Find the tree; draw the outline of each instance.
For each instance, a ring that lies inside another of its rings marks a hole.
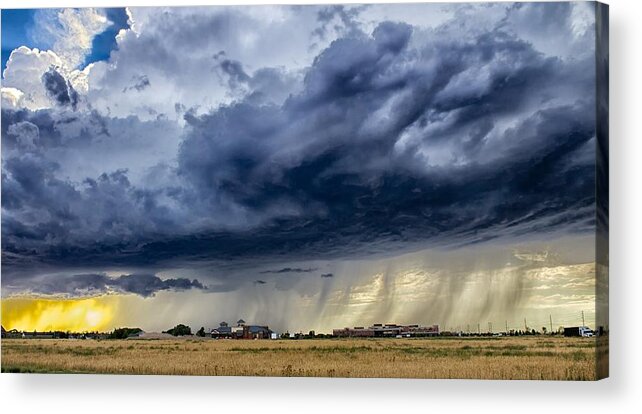
[[[125,339],[130,336],[133,335],[143,332],[142,329],[138,328],[130,328],[124,327],[126,328],[118,328],[116,329],[108,335],[108,339]]]
[[[166,331],[163,331],[163,333],[168,333],[174,336],[185,336],[192,335],[191,329],[189,326],[182,324],[178,324],[173,328]]]
[[[202,327],[197,331],[196,336],[203,337],[205,337],[206,336],[204,327]]]

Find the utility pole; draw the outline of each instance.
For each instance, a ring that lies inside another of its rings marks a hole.
[[[550,328],[550,332],[552,335],[553,331],[552,316],[553,315],[549,314]]]
[[[506,333],[510,332],[509,331],[507,321],[506,319],[505,323]]]
[[[525,317],[524,320],[524,328],[526,332],[528,330],[527,326],[527,322]]]
[[[584,311],[583,310],[581,311],[582,317],[582,326],[585,326],[585,324]]]
[[[470,333],[470,326],[471,325],[467,324],[467,333]]]
[[[478,324],[478,334],[482,333],[481,332],[480,329],[480,325],[478,322],[477,326]]]
[[[488,332],[491,333],[492,333],[492,322],[488,322]]]

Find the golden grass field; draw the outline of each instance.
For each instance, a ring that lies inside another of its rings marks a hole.
[[[499,379],[590,380],[596,378],[595,339],[586,338],[538,337],[392,339],[242,340],[181,339],[171,340],[38,340],[6,339],[1,342],[2,372],[30,372],[187,375],[357,377]]]

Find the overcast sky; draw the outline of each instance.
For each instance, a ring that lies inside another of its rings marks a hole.
[[[161,329],[179,321],[212,326],[222,319],[267,323],[280,329],[320,329],[378,322],[474,324],[553,313],[569,320],[594,307],[595,61],[594,5],[585,3],[475,4],[394,5],[2,10],[2,276],[3,318],[8,297],[100,298],[115,305],[108,325],[137,324],[146,329]]]

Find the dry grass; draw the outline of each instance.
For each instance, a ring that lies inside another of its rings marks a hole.
[[[429,339],[350,339],[238,341],[234,340],[79,340],[2,340],[2,372],[33,372],[188,375],[365,377],[413,378],[524,379],[567,380],[591,380],[596,378],[596,357],[595,340],[579,338],[519,337],[479,339],[439,338]]]

